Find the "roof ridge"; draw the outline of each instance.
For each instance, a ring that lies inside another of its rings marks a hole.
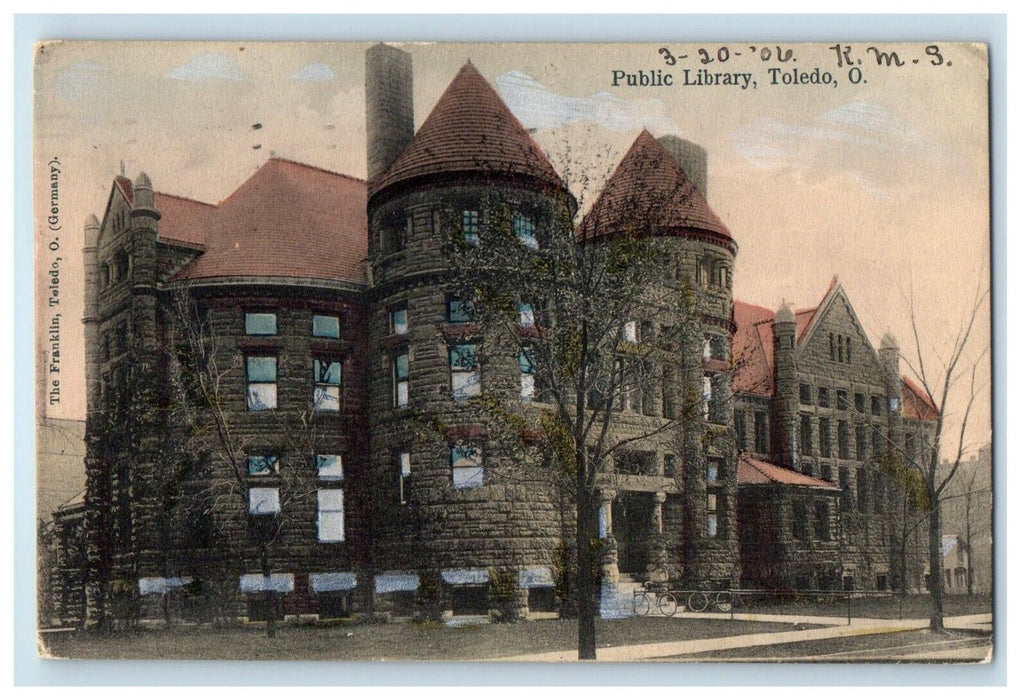
[[[196,198],[173,194],[162,191],[154,191],[154,194],[162,196],[190,202],[214,208],[218,206],[217,204],[200,200]]]
[[[344,173],[332,170],[327,168],[306,163],[292,159],[279,156],[273,156],[268,158],[265,165],[273,161],[278,161],[302,167],[310,170],[319,171],[327,174],[344,178],[357,182],[366,184],[367,180]]]

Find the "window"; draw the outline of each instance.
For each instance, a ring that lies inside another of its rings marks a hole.
[[[315,314],[312,317],[312,336],[322,338],[333,338],[338,339],[340,336],[340,320],[338,316],[323,315]]]
[[[664,457],[664,476],[670,478],[676,477],[679,472],[679,463],[677,455],[671,454],[666,454]]]
[[[412,219],[405,216],[402,211],[396,211],[383,217],[380,226],[380,240],[381,252],[386,255],[398,252],[405,248],[408,231],[412,226]]]
[[[866,426],[858,425],[855,429],[856,459],[861,460],[866,459],[867,453],[867,441]]]
[[[482,486],[484,474],[481,451],[478,447],[469,445],[451,444],[450,449],[451,455],[450,459],[454,488],[459,489]]]
[[[116,275],[117,281],[123,281],[129,278],[131,270],[131,257],[126,251],[120,251],[115,255]]]
[[[846,354],[846,364],[852,364],[851,343],[851,338],[846,336],[845,340]]]
[[[246,358],[247,382],[247,408],[251,411],[271,410],[277,408],[277,358],[273,356],[265,356],[257,357],[251,356]]]
[[[861,468],[857,470],[857,494],[858,510],[862,513],[867,513],[869,505],[869,487],[866,468]]]
[[[872,428],[872,457],[879,457],[883,455],[884,451],[884,437],[881,426],[875,425]]]
[[[747,446],[745,418],[745,413],[737,409],[734,413],[734,423],[737,441],[737,446],[739,450],[745,450]]]
[[[801,540],[806,540],[808,535],[806,502],[797,500],[792,502],[792,534],[794,539]]]
[[[805,456],[811,456],[813,453],[812,417],[808,415],[800,415],[800,442],[801,454]]]
[[[99,265],[100,273],[100,288],[103,289],[111,285],[111,281],[110,270],[107,264],[106,263]]]
[[[831,539],[830,514],[828,503],[820,500],[815,503],[815,535],[818,540],[827,541]]]
[[[799,392],[800,398],[800,403],[806,405],[810,405],[813,403],[812,396],[812,389],[810,385],[801,383]]]
[[[860,413],[864,413],[866,409],[865,400],[864,394],[860,393],[855,393],[854,398],[854,407],[856,412]]]
[[[408,331],[408,327],[407,308],[405,304],[394,308],[389,313],[389,330],[391,335],[405,335]]]
[[[819,422],[819,445],[820,455],[823,457],[831,457],[831,446],[830,423],[827,419],[822,418]]]
[[[277,322],[275,313],[245,313],[245,331],[247,335],[272,336],[277,334]]]
[[[709,337],[704,339],[703,347],[703,351],[702,357],[704,362],[709,361],[713,356],[711,339]]]
[[[818,390],[818,405],[823,408],[829,408],[830,406],[829,392],[827,388],[821,386]]]
[[[343,490],[339,488],[318,488],[317,493],[317,503],[318,507],[317,520],[318,542],[343,542],[345,537],[344,524],[344,515]]]
[[[479,228],[480,212],[477,210],[462,210],[462,232],[465,243],[475,246],[480,245]]]
[[[450,298],[447,303],[447,321],[450,323],[471,323],[471,306],[467,301],[454,298]]]
[[[662,396],[662,414],[665,419],[673,419],[676,417],[675,404],[675,390],[677,385],[674,367],[667,366],[663,369]]]
[[[621,333],[621,340],[628,343],[638,343],[638,325],[636,321],[629,321],[624,324]]]
[[[848,423],[844,421],[839,421],[837,426],[838,434],[838,456],[842,459],[850,459],[849,434]]]
[[[707,457],[707,481],[711,483],[723,481],[725,478],[725,462],[722,458],[716,457]]]
[[[460,402],[481,394],[481,385],[477,357],[477,346],[469,343],[463,343],[450,346],[451,385],[454,399]]]
[[[848,410],[849,407],[848,396],[847,392],[843,390],[837,390],[837,410]]]
[[[515,213],[513,219],[513,231],[521,243],[532,250],[538,250],[539,246],[535,231],[535,221],[528,216],[522,213]]]
[[[400,452],[397,457],[397,461],[399,481],[398,483],[399,491],[399,500],[400,504],[407,504],[410,497],[411,479],[411,456],[409,452]]]
[[[533,327],[535,324],[535,317],[532,304],[525,302],[519,302],[516,307],[518,318],[518,325],[523,328]]]
[[[341,363],[336,361],[313,359],[314,379],[314,411],[336,412],[340,411]]]
[[[703,403],[702,410],[704,419],[710,420],[711,414],[710,409],[712,397],[712,381],[711,377],[705,375],[703,378],[703,393],[702,397]]]
[[[876,416],[881,415],[882,409],[882,401],[881,397],[877,396],[871,396],[871,413]]]
[[[396,408],[403,408],[408,405],[409,373],[409,363],[407,351],[403,350],[402,352],[394,355],[392,363],[393,385],[393,406]]]
[[[841,490],[840,507],[842,511],[847,512],[851,510],[852,506],[852,496],[849,481],[849,470],[845,467],[840,467],[839,472],[839,483]]]
[[[768,418],[766,413],[758,411],[754,413],[755,431],[755,448],[757,452],[765,454],[769,452]]]
[[[879,513],[884,512],[885,508],[885,482],[883,474],[880,472],[875,472],[874,477],[874,512]]]
[[[719,536],[720,514],[723,499],[715,492],[708,491],[707,496],[707,533],[709,538],[716,538]]]
[[[519,363],[521,384],[520,397],[522,402],[529,402],[533,401],[535,394],[535,359],[533,351],[529,348],[521,348],[519,355]]]
[[[316,455],[315,463],[318,479],[328,481],[341,480],[343,477],[343,473],[341,455],[323,455]]]
[[[252,515],[273,515],[280,512],[279,492],[279,488],[263,487],[254,487],[249,489],[249,513]]]
[[[249,476],[270,476],[279,472],[279,460],[277,455],[271,454],[260,454],[258,455],[249,455],[247,458]]]

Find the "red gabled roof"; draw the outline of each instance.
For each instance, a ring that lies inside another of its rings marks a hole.
[[[369,196],[403,180],[441,174],[466,173],[526,176],[563,189],[562,182],[547,157],[488,82],[469,61],[460,69],[410,143],[382,176],[371,183]]]
[[[329,279],[363,283],[367,244],[366,185],[364,181],[311,166],[273,157],[232,194],[215,208],[207,222],[204,253],[176,274],[175,280],[233,276],[263,276]],[[172,206],[180,215],[195,216],[201,208],[189,205],[181,207],[181,200]],[[169,225],[173,231],[183,231],[184,225],[164,216],[159,224],[162,231]]]
[[[939,412],[937,407],[922,387],[918,385],[916,381],[905,375],[901,389],[902,395],[902,405],[904,417],[927,421],[934,421],[938,419]]]
[[[214,205],[183,197],[155,192],[154,197],[155,207],[161,215],[159,226],[159,240],[185,244],[191,247],[204,247],[206,239],[206,231],[217,209]]]
[[[750,453],[743,452],[739,454],[738,471],[738,484],[743,485],[761,485],[774,484],[800,486],[831,489],[837,489],[837,486],[829,482],[809,476],[759,460]]]
[[[737,325],[737,330],[733,338],[733,361],[735,368],[733,379],[733,391],[770,397],[774,394],[773,351],[773,340],[772,325],[774,314],[770,309],[740,301],[735,301],[733,309],[734,320]]]
[[[774,312],[767,308],[736,300],[733,308],[737,331],[733,338],[733,355],[736,368],[733,380],[733,391],[771,397],[774,392],[774,339],[773,330]],[[837,277],[833,277],[828,288],[816,307],[795,310],[797,344],[805,336],[813,320],[826,304],[832,292],[838,285]]]
[[[643,130],[622,159],[581,224],[582,237],[589,238],[657,227],[671,233],[676,229],[708,232],[731,239],[730,231],[713,211],[700,192],[672,156],[648,131]]]

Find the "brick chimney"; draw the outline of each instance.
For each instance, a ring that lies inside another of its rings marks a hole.
[[[666,135],[656,139],[680,166],[705,199],[707,198],[707,152],[703,147],[676,136]]]
[[[372,181],[386,171],[412,140],[414,134],[412,58],[410,54],[400,49],[379,43],[366,51],[366,118],[368,182]]]

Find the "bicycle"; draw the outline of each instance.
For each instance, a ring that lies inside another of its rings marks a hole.
[[[691,592],[687,600],[687,605],[690,611],[695,613],[704,612],[709,606],[714,609],[721,612],[729,612],[732,608],[732,593],[725,591],[720,591],[707,593],[701,590]]]
[[[653,585],[652,582],[647,582],[642,589],[636,589],[633,594],[633,608],[637,616],[645,616],[649,614],[651,608],[654,604],[661,613],[669,617],[674,615],[678,606],[677,599],[666,587]]]

